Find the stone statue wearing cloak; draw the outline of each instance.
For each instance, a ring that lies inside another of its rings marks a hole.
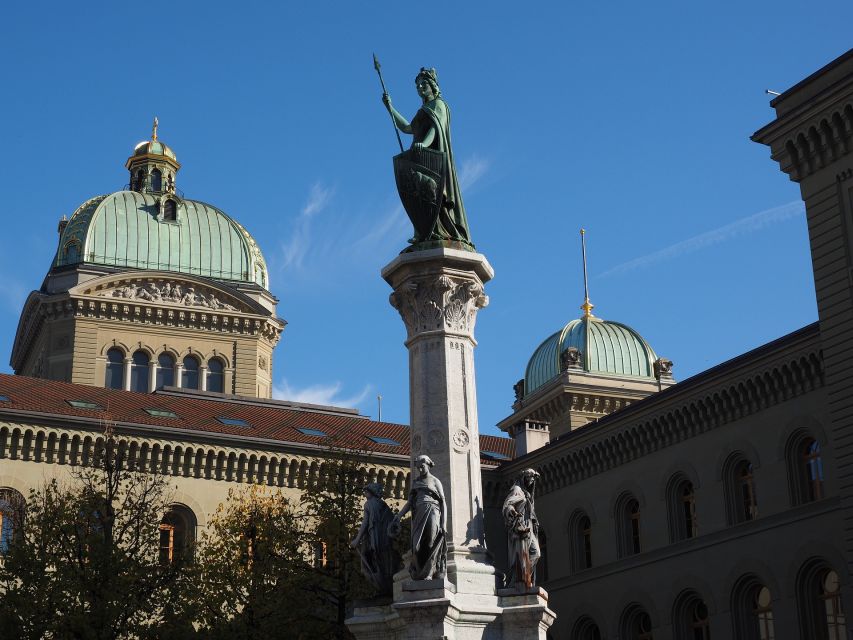
[[[409,189],[421,196],[432,191],[431,197],[421,198],[435,203],[438,209],[432,216],[432,224],[419,227],[411,210],[412,206],[404,197],[404,204],[415,225],[415,236],[409,241],[413,244],[436,241],[447,241],[460,243],[463,248],[473,249],[451,144],[450,123],[451,115],[449,107],[441,96],[435,69],[422,68],[416,78],[416,88],[424,103],[410,123],[392,106],[389,94],[383,94],[383,100],[397,128],[401,131],[413,135],[413,140],[410,150],[400,155],[405,156],[424,149],[442,153],[446,156],[441,176],[436,179],[430,177],[428,171],[413,171]],[[439,183],[444,183],[441,195],[434,193]],[[405,195],[401,189],[401,198]]]
[[[351,542],[351,547],[358,549],[361,558],[362,572],[375,589],[377,595],[389,595],[392,591],[394,573],[398,570],[400,563],[399,556],[393,548],[392,540],[388,533],[389,525],[394,521],[394,514],[382,498],[383,488],[380,483],[370,483],[364,487],[365,503],[362,523],[358,532]]]
[[[443,579],[446,574],[446,556],[447,552],[446,533],[447,518],[445,498],[440,480],[429,472],[434,463],[427,455],[420,455],[414,463],[419,476],[413,482],[408,500],[399,513],[395,517],[391,527],[392,531],[399,531],[400,520],[407,512],[412,511],[411,535],[411,559],[409,570],[411,577],[416,580]]]
[[[538,539],[539,524],[534,509],[535,480],[539,477],[539,473],[532,469],[524,469],[515,482],[503,504],[502,513],[507,532],[509,570],[506,580],[506,586],[524,590],[530,590],[535,583],[535,567],[541,555]]]

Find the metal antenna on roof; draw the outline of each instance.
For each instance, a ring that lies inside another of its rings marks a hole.
[[[381,395],[377,395],[378,407],[378,421],[382,422],[382,397]]]
[[[590,301],[589,297],[586,253],[585,242],[585,229],[580,229],[582,244],[583,278],[584,276],[584,303],[579,307],[583,310],[585,318],[593,317],[592,310],[594,306]]]

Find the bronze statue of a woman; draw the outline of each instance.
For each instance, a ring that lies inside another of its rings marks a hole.
[[[389,94],[383,93],[383,100],[398,130],[413,136],[412,147],[394,158],[395,176],[402,201],[415,229],[415,236],[409,241],[415,245],[427,243],[471,250],[473,249],[451,144],[450,125],[450,108],[441,96],[435,69],[422,67],[415,80],[417,91],[424,102],[410,123],[392,106]]]

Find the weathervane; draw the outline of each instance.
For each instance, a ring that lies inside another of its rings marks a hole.
[[[584,302],[580,307],[583,311],[586,318],[594,317],[592,313],[594,306],[590,301],[588,287],[587,264],[585,241],[585,229],[580,229],[582,245],[583,277],[584,275]]]

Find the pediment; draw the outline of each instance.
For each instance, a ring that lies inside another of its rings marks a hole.
[[[117,302],[181,308],[191,308],[210,311],[235,312],[269,315],[269,312],[247,297],[237,292],[232,292],[223,287],[214,285],[204,279],[188,277],[182,274],[141,272],[130,274],[126,272],[122,274],[112,274],[84,282],[69,290],[69,294],[73,297],[81,296],[103,298]]]

